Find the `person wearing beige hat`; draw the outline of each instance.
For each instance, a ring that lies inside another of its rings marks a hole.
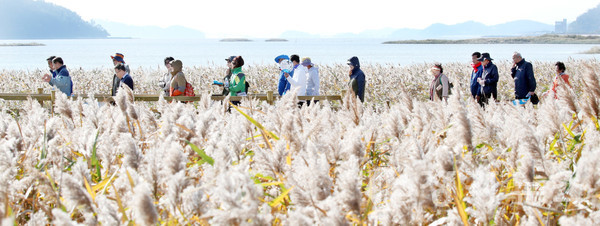
[[[447,76],[443,74],[443,68],[441,64],[436,64],[430,68],[428,72],[430,75],[435,76],[431,83],[430,88],[430,100],[435,101],[443,100],[447,101],[449,94],[449,90],[450,86],[449,84],[449,80]]]
[[[314,66],[315,65],[311,62],[311,58],[307,57],[306,57],[302,59],[302,61],[301,65],[305,67],[307,72],[307,76],[306,93],[307,96],[319,96],[320,94],[319,90],[320,88],[320,84],[319,73],[318,68]],[[308,107],[312,101],[308,101],[307,103]],[[318,103],[318,100],[313,101]]]

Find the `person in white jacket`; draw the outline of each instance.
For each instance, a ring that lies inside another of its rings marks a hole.
[[[291,76],[287,73],[284,74],[287,80],[290,84],[290,91],[295,91],[297,92],[297,96],[306,96],[307,76],[307,72],[305,67],[301,65],[297,65],[299,66],[294,70],[294,75],[293,77]],[[298,104],[300,108],[304,103],[304,101],[301,101]]]
[[[320,84],[319,73],[318,68],[314,66],[314,65],[309,57],[304,57],[302,61],[301,65],[305,67],[307,72],[307,76],[306,95],[309,96],[319,96],[320,94]],[[311,103],[310,99],[307,103],[309,107]],[[318,100],[313,101],[318,103]]]

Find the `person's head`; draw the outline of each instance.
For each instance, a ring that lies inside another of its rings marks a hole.
[[[54,57],[52,61],[54,70],[58,69],[64,65],[63,59],[60,57]]]
[[[434,64],[434,66],[432,66],[429,70],[429,74],[434,75],[432,76],[437,76],[442,73],[443,73],[443,68],[441,64]]]
[[[50,70],[54,70],[53,65],[53,61],[52,63],[53,59],[57,56],[51,56],[47,58],[48,68],[49,66]]]
[[[560,74],[560,73],[564,73],[566,69],[566,67],[564,63],[559,61],[558,62],[557,61],[555,65],[556,67],[556,72]]]
[[[518,63],[521,62],[522,58],[523,59],[522,55],[518,52],[514,52],[513,56],[512,57],[512,58],[514,62],[514,63]]]
[[[477,60],[481,57],[481,53],[479,52],[474,52],[472,55],[472,60],[473,64],[477,64],[479,61]]]
[[[227,67],[231,69],[232,67],[232,61],[234,60],[235,56],[231,56],[225,59],[227,63]]]
[[[166,57],[164,60],[164,64],[167,69],[170,69],[171,67],[170,62],[176,59],[173,59],[175,58],[168,56],[170,57]]]
[[[171,73],[172,75],[176,75],[178,73],[182,71],[183,65],[181,60],[174,60],[170,62],[171,68]]]
[[[359,58],[356,56],[351,57],[353,58],[348,59],[347,63],[350,67],[351,70],[355,70],[353,69],[358,68],[360,67]]]
[[[232,67],[235,68],[242,67],[244,65],[244,61],[242,57],[243,56],[236,56],[232,61]]]
[[[489,53],[482,53],[480,58],[477,60],[483,63],[481,64],[485,67],[493,60],[490,55]]]
[[[274,59],[277,64],[281,63],[284,60],[289,60],[289,57],[286,55],[280,55],[278,56]]]
[[[113,60],[113,64],[116,66],[117,64],[122,63],[124,64],[125,63],[124,60],[124,55],[120,53],[116,53],[115,56],[111,56],[112,60]]]
[[[290,59],[294,65],[298,65],[300,63],[300,59],[299,55],[294,54],[293,56],[292,54]]]
[[[311,62],[311,58],[307,57],[303,58],[302,61],[301,65],[302,65],[310,69],[312,67],[313,67],[314,64]]]
[[[120,63],[118,64],[114,67],[116,76],[121,79],[125,76],[126,72],[126,68],[124,64]]]

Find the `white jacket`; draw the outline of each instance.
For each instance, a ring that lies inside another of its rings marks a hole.
[[[290,92],[295,91],[297,88],[297,96],[306,96],[307,76],[307,74],[306,67],[300,65],[294,70],[294,74],[292,78],[292,76],[287,77],[287,80],[290,84]]]
[[[318,68],[313,66],[309,70],[306,66],[307,72],[307,82],[306,95],[309,96],[318,96],[320,95],[319,88],[320,90],[320,86],[319,73]]]

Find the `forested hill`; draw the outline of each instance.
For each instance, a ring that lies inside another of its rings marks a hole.
[[[600,4],[598,6],[589,10],[585,13],[577,17],[576,21],[572,22],[569,26],[569,33],[586,34],[600,34]]]
[[[60,6],[42,1],[26,0],[0,0],[0,39],[52,39],[75,38],[104,38],[109,36],[108,32],[100,26],[84,21],[79,15],[72,11]]]

